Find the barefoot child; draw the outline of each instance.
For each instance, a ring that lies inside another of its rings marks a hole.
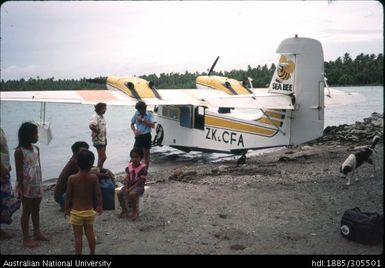
[[[139,197],[144,193],[144,189],[147,173],[147,169],[146,165],[140,162],[143,157],[143,151],[139,148],[133,148],[130,153],[131,160],[126,170],[127,175],[125,179],[125,185],[118,194],[119,201],[123,211],[119,214],[121,218],[127,216],[128,211],[128,202],[132,205],[133,210],[131,215],[128,215],[132,220],[136,220],[139,215]]]
[[[93,208],[93,196],[96,195],[97,205],[96,210],[100,216],[102,212],[102,197],[98,177],[94,174],[90,173],[90,170],[94,163],[95,159],[94,155],[91,151],[83,149],[77,154],[77,162],[79,169],[78,173],[70,176],[67,183],[67,192],[65,202],[65,216],[70,215],[69,223],[72,224],[75,240],[75,254],[80,255],[82,254],[82,245],[83,227],[89,245],[90,255],[95,255],[95,237],[93,229],[93,224],[96,213]]]
[[[19,143],[15,151],[15,160],[17,183],[17,188],[20,199],[21,197],[22,205],[21,226],[23,234],[23,245],[27,247],[34,247],[38,246],[38,240],[42,241],[46,241],[50,240],[40,231],[40,221],[39,216],[40,204],[42,199],[43,191],[41,167],[40,161],[39,148],[34,145],[38,140],[38,134],[37,125],[30,122],[25,122],[19,127],[18,136]],[[29,235],[29,221],[30,215],[32,219],[34,236],[34,240],[31,239]]]

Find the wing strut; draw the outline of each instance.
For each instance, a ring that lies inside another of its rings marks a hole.
[[[276,126],[270,116],[262,109],[260,109],[263,114],[268,118],[274,127],[284,135],[286,135],[286,133],[278,126]]]
[[[37,123],[38,129],[39,141],[47,145],[49,144],[53,137],[52,132],[50,128],[50,123],[45,121],[46,109],[46,102],[41,102],[40,117],[40,122]]]
[[[45,121],[46,107],[46,102],[41,102],[40,117],[40,123],[41,121],[44,125]]]

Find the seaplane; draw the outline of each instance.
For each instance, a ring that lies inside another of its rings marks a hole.
[[[228,153],[242,156],[238,159],[244,161],[249,150],[254,150],[297,145],[319,138],[323,133],[325,104],[337,105],[355,102],[360,99],[358,95],[335,90],[323,90],[327,85],[324,76],[324,57],[321,43],[314,39],[295,36],[282,41],[277,48],[278,63],[268,88],[253,88],[250,78],[248,83],[229,78],[210,75],[218,57],[207,76],[200,76],[196,78],[197,89],[157,89],[153,82],[136,77],[124,76],[108,76],[106,80],[106,90],[31,91],[13,91],[1,92],[1,101],[55,102],[89,104],[104,102],[108,105],[125,105],[134,106],[140,99],[150,106],[157,122],[153,144],[159,146],[166,145],[186,152],[193,151]]]

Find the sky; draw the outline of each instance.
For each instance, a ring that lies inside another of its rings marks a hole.
[[[360,53],[377,55],[383,52],[383,6],[377,1],[326,1],[105,1],[11,1],[1,4],[1,79],[6,80],[37,78],[74,79],[113,75],[136,75],[168,73],[207,72],[216,58],[221,56],[214,71],[246,70],[248,65],[255,68],[259,65],[277,63],[278,56],[275,52],[281,40],[294,36],[314,38],[320,41],[323,47],[325,61],[335,60],[348,52],[353,59]]]

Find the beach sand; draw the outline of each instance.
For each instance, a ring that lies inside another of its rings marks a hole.
[[[339,166],[350,153],[354,146],[328,142],[282,150],[272,153],[249,158],[245,165],[237,165],[235,161],[205,164],[193,163],[177,168],[169,165],[164,170],[151,172],[144,207],[144,211],[136,221],[118,218],[120,209],[105,211],[101,216],[97,216],[94,226],[97,239],[96,254],[272,254],[329,254],[333,255],[344,254],[353,255],[382,254],[383,244],[370,246],[348,241],[342,237],[339,230],[341,217],[345,210],[358,206],[363,211],[383,213],[383,141],[377,146],[380,175],[376,178],[368,178],[373,172],[372,166],[366,163],[358,169],[361,179],[357,182],[353,180],[350,186],[345,186],[346,180],[339,177]],[[52,255],[74,254],[74,241],[72,229],[53,198],[53,189],[46,191],[41,207],[40,217],[42,230],[52,238],[50,242],[41,242],[39,247],[32,249],[22,247],[22,237],[20,229],[20,210],[13,215],[13,223],[3,229],[15,234],[14,238],[1,242],[1,254]],[[83,241],[83,254],[88,254],[88,245],[84,236]],[[121,180],[123,176],[118,176],[117,180]],[[173,177],[174,172],[180,175]]]

